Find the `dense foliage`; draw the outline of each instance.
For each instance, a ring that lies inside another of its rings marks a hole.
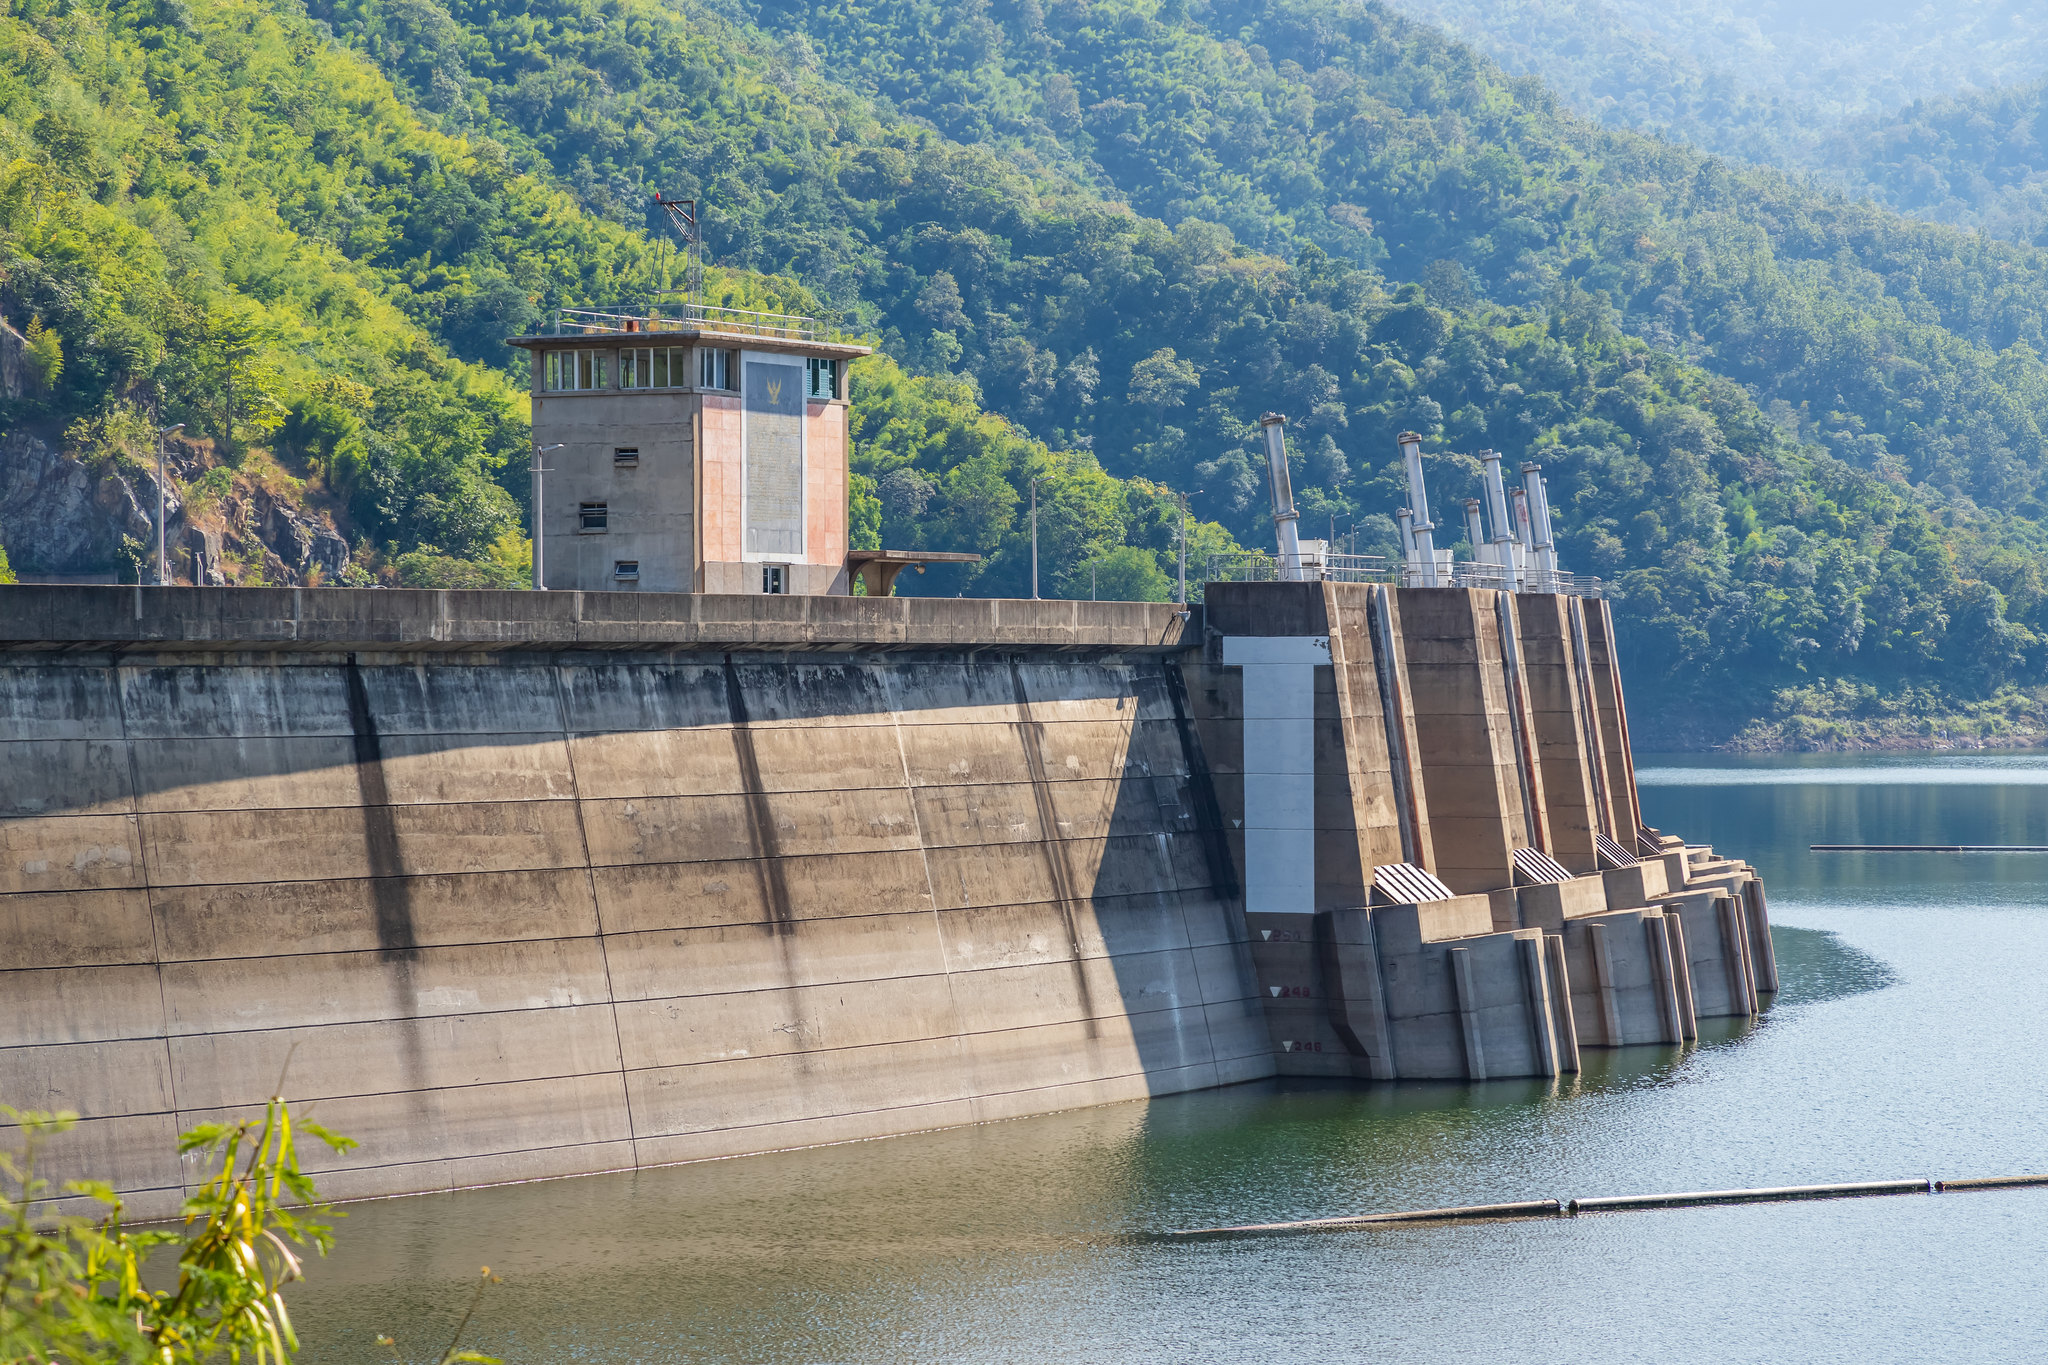
[[[994,7],[905,0],[710,6],[707,0],[311,0],[338,47],[283,0],[196,10],[18,4],[4,135],[74,206],[159,242],[174,221],[196,245],[148,270],[272,319],[241,364],[274,376],[241,422],[309,463],[414,582],[448,575],[450,561],[510,564],[523,424],[500,338],[559,304],[636,302],[675,277],[650,200],[655,188],[705,195],[716,288],[779,307],[827,307],[886,351],[854,372],[858,540],[988,554],[978,574],[936,571],[905,591],[1022,592],[1029,578],[1027,504],[1037,480],[1045,590],[1158,596],[1175,566],[1182,490],[1194,507],[1193,556],[1267,538],[1255,420],[1268,407],[1288,412],[1307,525],[1370,551],[1392,549],[1396,431],[1425,434],[1440,522],[1473,487],[1471,451],[1487,444],[1549,467],[1570,567],[1616,579],[1637,675],[1662,677],[1661,695],[1741,711],[1820,676],[1895,695],[1979,694],[2044,677],[2048,612],[2040,568],[2048,395],[2039,312],[2048,258],[1828,197],[1797,182],[1576,120],[1545,90],[1382,8],[1316,0],[1007,0]],[[61,300],[126,298],[91,252],[60,257],[18,212],[5,220],[9,310],[53,330],[65,369],[40,400],[50,412],[144,399],[206,421],[224,386],[179,380],[204,345],[179,332],[149,365],[119,359],[118,328]],[[101,106],[107,173],[79,179],[51,111]],[[242,217],[229,253],[201,210],[226,196]],[[32,38],[61,57],[63,81],[36,83]],[[38,285],[54,259],[88,285]]]
[[[1882,118],[1848,124],[1827,141],[1821,155],[1834,177],[1891,208],[1939,222],[1981,229],[1996,237],[2048,246],[2048,86],[2039,82],[2019,87],[1964,93],[1953,97],[1917,102]]]
[[[393,153],[393,130],[413,128],[417,156],[466,168],[447,141],[420,132],[375,74],[255,8],[189,11],[183,6],[16,5],[0,26],[0,306],[46,355],[5,419],[71,431],[71,442],[118,456],[146,452],[152,425],[183,422],[231,465],[273,440],[303,450],[372,538],[479,551],[516,523],[516,505],[491,479],[524,445],[522,399],[495,373],[450,359],[393,304],[388,282],[301,227],[314,218],[364,232],[381,160],[364,149]]]
[[[1610,126],[1655,133],[1752,162],[1774,164],[1907,214],[2039,245],[2048,226],[2041,74],[2048,66],[2048,35],[2010,0],[1976,0],[1939,9],[1850,6],[1831,14],[1826,6],[1736,3],[1674,6],[1643,0],[1395,0],[1402,11],[1441,25],[1519,74],[1538,76],[1569,106]]]
[[[2048,64],[2048,32],[2020,0],[1963,0],[1936,8],[1905,0],[1853,3],[1849,0],[1713,0],[1676,6],[1656,0],[1395,0],[1395,9],[1446,29],[1518,74],[1538,76],[1570,105],[1612,126],[1663,134],[1719,153],[1822,170],[1850,170],[1830,163],[1825,152],[1832,133],[1877,124],[1915,101],[1943,100],[1963,90],[2031,84]]]
[[[318,10],[449,127],[481,128],[623,221],[640,221],[653,186],[708,194],[715,256],[799,275],[920,370],[970,375],[991,405],[1055,445],[1091,450],[1110,474],[1196,490],[1195,505],[1251,544],[1265,540],[1254,421],[1266,407],[1291,413],[1308,522],[1368,548],[1391,548],[1392,435],[1407,426],[1428,436],[1443,501],[1471,492],[1468,451],[1489,444],[1551,466],[1574,567],[1620,579],[1638,665],[1723,697],[1821,671],[1979,687],[2039,674],[2038,513],[2045,474],[2040,256],[1921,226],[1674,146],[1587,128],[1536,87],[1381,9],[1304,0],[946,6],[921,0],[712,11],[623,0],[421,3],[333,0]],[[892,518],[920,508],[921,489],[898,479],[883,501]]]
[[[262,443],[305,479],[304,492],[329,495],[393,581],[414,585],[479,586],[523,582],[525,398],[502,342],[561,304],[642,302],[672,281],[677,264],[666,240],[589,215],[562,189],[514,169],[505,148],[486,137],[458,139],[425,127],[378,73],[287,5],[17,4],[0,49],[0,150],[10,162],[0,196],[1,308],[26,322],[35,384],[5,419],[66,428],[73,448],[120,461],[148,450],[152,425],[184,420],[233,465]],[[981,411],[971,385],[930,387],[883,364],[876,369],[889,413],[859,419],[864,428],[917,423],[925,477],[957,483],[956,464],[1025,490],[1034,471],[1050,482],[1103,480],[1088,459],[1061,458]],[[1012,532],[1008,496],[961,502],[918,538],[1000,555]],[[750,307],[810,309],[813,298],[791,279],[714,269],[712,299]],[[1074,538],[1099,553],[1125,545],[1127,524],[1150,546],[1159,539],[1149,511],[1093,521]],[[883,530],[872,478],[857,479],[858,532]],[[913,461],[902,453],[883,456],[878,474]]]
[[[283,1099],[271,1098],[262,1120],[203,1124],[181,1135],[177,1149],[203,1179],[184,1203],[181,1229],[132,1231],[123,1225],[121,1201],[104,1181],[71,1181],[58,1188],[37,1173],[37,1158],[73,1127],[77,1116],[0,1108],[11,1146],[0,1150],[0,1362],[110,1361],[184,1365],[225,1358],[260,1365],[289,1365],[300,1347],[281,1291],[302,1277],[305,1257],[325,1254],[333,1242],[316,1187],[300,1168],[295,1129],[341,1151],[357,1144],[291,1113]],[[56,1199],[106,1207],[103,1217],[50,1216]],[[158,1252],[174,1261],[175,1278],[144,1274],[146,1263]],[[460,1358],[480,1365],[497,1363],[470,1352]]]

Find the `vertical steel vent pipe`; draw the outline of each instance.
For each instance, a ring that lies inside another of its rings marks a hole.
[[[1488,548],[1485,542],[1480,500],[1467,498],[1463,503],[1466,534],[1472,550],[1474,561],[1482,564],[1491,562]]]
[[[1434,526],[1430,519],[1420,453],[1421,436],[1413,431],[1398,434],[1397,440],[1404,460],[1414,520],[1410,565],[1415,581],[1424,586],[1439,586],[1439,580],[1433,536]]]
[[[1501,467],[1501,454],[1488,448],[1479,452],[1487,504],[1488,519],[1492,528],[1490,559],[1512,577],[1516,568],[1513,550],[1515,536],[1510,523]]]
[[[1273,514],[1279,549],[1279,578],[1283,581],[1300,581],[1304,578],[1297,529],[1298,513],[1293,500],[1284,439],[1285,416],[1269,412],[1262,415],[1260,421],[1266,443]]]
[[[1547,502],[1547,491],[1540,473],[1541,465],[1530,461],[1521,466],[1531,524],[1532,546],[1538,570],[1549,580],[1554,580],[1558,567]],[[1546,581],[1544,591],[1554,590],[1554,582]]]

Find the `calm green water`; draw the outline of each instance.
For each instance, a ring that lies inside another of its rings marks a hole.
[[[1785,991],[1758,1026],[1722,1029],[1685,1050],[1588,1051],[1585,1075],[1564,1082],[1323,1089],[1262,1085],[929,1135],[688,1167],[355,1206],[341,1228],[341,1247],[298,1297],[297,1317],[316,1361],[390,1360],[373,1337],[391,1333],[412,1361],[435,1358],[482,1262],[503,1274],[471,1327],[471,1342],[511,1361],[961,1362],[1393,1361],[2018,1361],[2048,1357],[2048,1190],[1615,1215],[1556,1221],[1175,1246],[1146,1238],[1161,1229],[1497,1200],[1801,1182],[2048,1171],[2048,856],[1810,855],[1809,842],[2048,842],[2048,757],[1714,761],[1687,756],[1643,763],[1645,818],[1751,859],[1768,879]]]

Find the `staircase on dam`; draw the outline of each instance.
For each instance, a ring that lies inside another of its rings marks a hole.
[[[1573,1071],[1582,1048],[1683,1042],[1703,1017],[1751,1015],[1777,986],[1762,887],[1749,867],[1642,826],[1605,603],[1561,596],[1372,584],[1210,584],[1205,605],[630,593],[28,587],[0,591],[0,1101],[82,1114],[52,1173],[110,1177],[139,1218],[171,1213],[196,1176],[175,1155],[178,1130],[257,1107],[277,1086],[362,1145],[308,1163],[330,1197],[372,1196],[645,1166],[915,1131],[1286,1075],[1459,1081]]]

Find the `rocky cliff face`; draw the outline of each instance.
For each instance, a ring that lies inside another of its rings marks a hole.
[[[4,318],[0,318],[0,399],[9,400],[21,397],[26,390],[27,380],[25,357],[26,337]]]
[[[18,429],[0,436],[0,538],[18,575],[31,577],[111,574],[131,580],[138,562],[145,581],[154,575],[158,492],[153,472],[96,471],[49,439]],[[180,445],[168,457],[171,475],[164,497],[171,574],[176,581],[218,586],[234,583],[300,584],[315,580],[337,583],[348,565],[350,548],[328,519],[250,479],[230,476],[227,490],[196,512],[187,506],[180,484],[205,473],[202,452]]]

